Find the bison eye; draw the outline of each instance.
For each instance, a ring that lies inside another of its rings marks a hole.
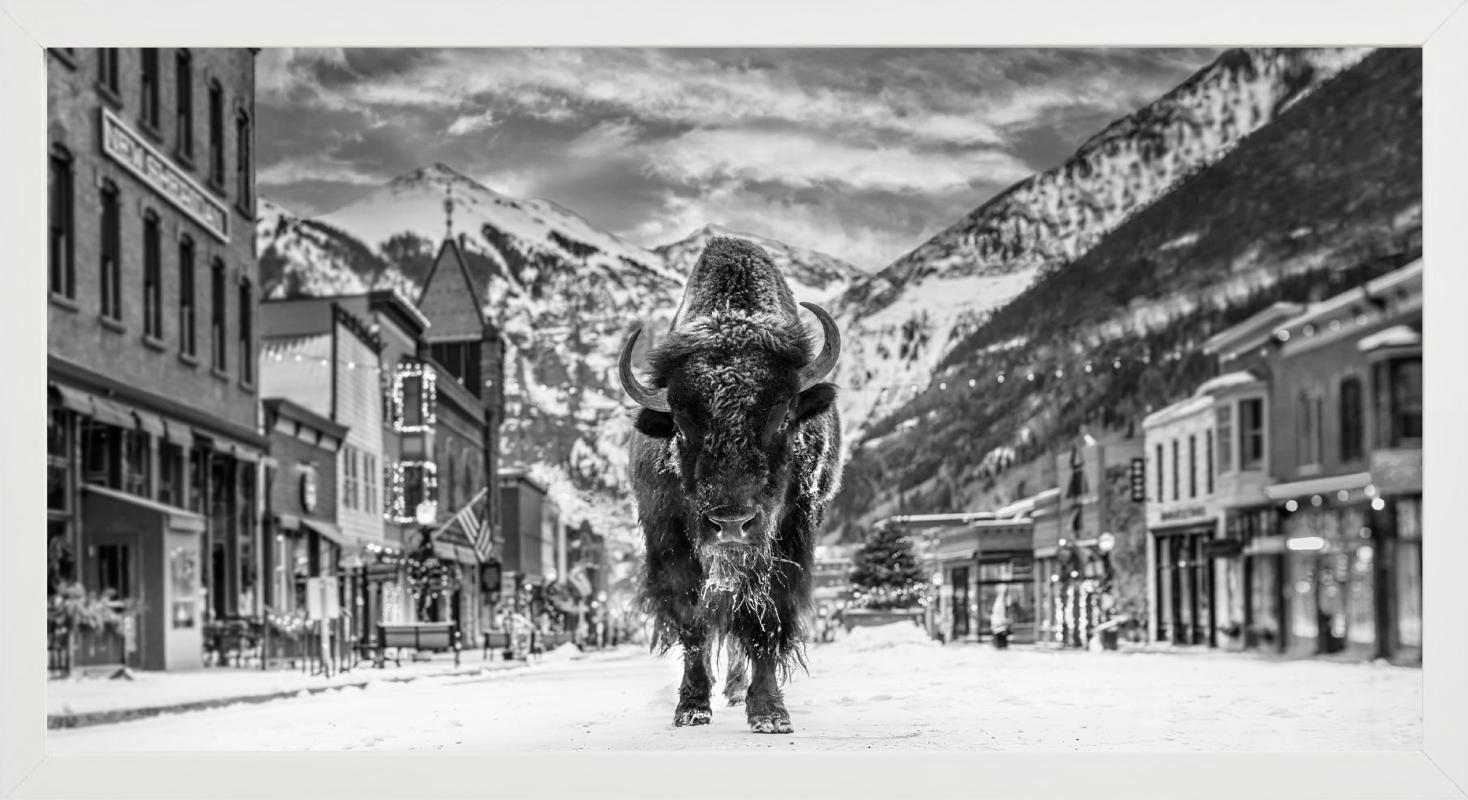
[[[788,423],[793,410],[794,398],[790,401],[778,403],[769,411],[762,435],[762,439],[767,444],[771,444],[774,438]]]

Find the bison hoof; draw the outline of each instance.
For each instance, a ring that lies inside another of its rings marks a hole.
[[[711,710],[707,708],[688,708],[678,710],[675,714],[674,724],[679,727],[688,726],[707,725],[711,723]]]
[[[747,691],[745,687],[731,688],[724,691],[725,697],[729,706],[740,706],[744,705]]]
[[[788,716],[778,715],[756,715],[749,718],[749,724],[752,732],[768,734],[787,734],[793,732],[793,727]]]

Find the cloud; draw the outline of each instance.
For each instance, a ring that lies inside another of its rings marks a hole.
[[[476,133],[492,127],[497,120],[491,111],[486,111],[479,114],[467,115],[456,118],[446,131],[451,135],[460,136]]]
[[[918,150],[905,146],[857,146],[804,132],[733,130],[693,130],[650,152],[648,168],[672,180],[694,184],[723,180],[778,182],[799,188],[818,185],[899,192],[951,191],[981,179],[991,182],[1016,181],[1030,174],[1025,164],[1005,153],[993,150],[947,152]]]

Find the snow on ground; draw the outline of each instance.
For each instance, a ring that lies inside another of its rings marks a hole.
[[[376,751],[719,750],[1270,751],[1413,750],[1421,746],[1421,671],[1376,664],[1268,660],[1224,654],[1101,653],[933,644],[911,630],[859,631],[836,643],[809,648],[810,675],[798,674],[784,691],[797,732],[787,736],[751,734],[741,709],[715,704],[712,726],[676,729],[671,723],[682,666],[675,654],[657,660],[639,648],[625,647],[574,662],[545,659],[524,669],[476,676],[424,679],[287,700],[48,733],[52,752],[164,750],[372,750]]]

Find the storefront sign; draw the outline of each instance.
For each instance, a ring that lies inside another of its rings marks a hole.
[[[1205,507],[1198,506],[1167,510],[1160,512],[1159,519],[1164,522],[1197,518],[1206,516],[1208,512]]]
[[[1129,475],[1130,485],[1130,494],[1132,502],[1144,502],[1146,498],[1146,475],[1145,460],[1141,458],[1133,458],[1130,463],[1130,471]]]
[[[229,210],[155,150],[108,109],[104,107],[101,111],[102,143],[104,152],[171,203],[192,218],[222,242],[229,243]]]

